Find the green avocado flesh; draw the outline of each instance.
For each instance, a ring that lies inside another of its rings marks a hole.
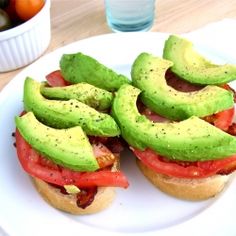
[[[96,109],[100,110],[104,110],[108,109],[111,105],[113,98],[113,94],[103,89],[101,89],[87,83],[80,83],[68,86],[60,87],[50,87],[46,86],[46,83],[41,86],[41,92],[44,97],[51,99],[55,99],[64,100],[75,99],[88,105]]]
[[[173,120],[182,120],[194,116],[202,117],[216,113],[230,108],[234,106],[234,100],[232,92],[214,85],[209,85],[198,91],[190,92],[185,92],[177,91],[166,83],[165,74],[168,68],[172,66],[172,62],[152,55],[147,53],[141,53],[136,59],[132,66],[131,76],[133,84],[141,90],[142,90],[141,99],[144,104],[149,107],[155,112],[163,116]]]
[[[132,147],[143,150],[149,148],[155,151],[159,154],[172,159],[186,161],[200,161],[217,159],[221,159],[227,157],[236,153],[236,138],[224,132],[212,125],[195,116],[189,118],[181,122],[165,123],[154,123],[138,112],[136,104],[138,96],[141,91],[137,88],[130,85],[123,85],[118,91],[114,99],[112,110],[113,117],[115,118],[120,127],[122,136]]]
[[[60,68],[64,79],[74,84],[75,83],[86,82],[100,88],[110,91],[116,91],[122,84],[130,83],[129,79],[125,76],[117,73],[109,68],[100,63],[92,57],[85,55],[81,53],[76,53],[74,54],[64,54],[60,61]]]
[[[236,79],[236,65],[227,64],[221,65],[214,64],[205,58],[196,51],[195,51],[191,42],[183,38],[173,35],[171,35],[166,41],[164,47],[163,54],[163,58],[169,60],[173,62],[173,66],[171,68],[172,71],[187,81],[197,84],[223,84],[227,83]]]
[[[47,158],[50,159],[57,164],[68,168],[77,171],[96,171],[99,167],[93,152],[92,146],[91,146],[87,137],[80,126],[75,127],[66,129],[55,129],[44,125],[37,120],[32,112],[29,112],[24,115],[20,117],[16,117],[15,120],[16,126],[23,137],[32,147]]]
[[[120,135],[120,130],[114,119],[110,115],[96,111],[96,110],[83,103],[73,99],[67,101],[51,100],[44,98],[40,92],[41,88],[41,83],[38,82],[28,77],[27,77],[25,81],[24,88],[24,105],[26,111],[31,111],[34,113],[38,120],[47,125],[56,128],[69,128],[75,126],[81,126],[84,131],[87,135],[102,136],[106,136],[110,137]]]

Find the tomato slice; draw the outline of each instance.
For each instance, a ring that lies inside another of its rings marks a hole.
[[[218,128],[224,131],[228,131],[229,127],[232,125],[235,111],[235,109],[233,106],[232,108],[225,110],[209,116],[203,118],[203,119],[212,124]]]
[[[60,70],[57,70],[52,72],[47,75],[46,74],[46,79],[48,83],[51,87],[59,87],[66,86],[70,85],[70,83],[64,79],[62,75]]]
[[[175,162],[162,157],[150,149],[147,149],[143,151],[136,149],[131,148],[135,155],[139,159],[147,166],[156,172],[170,176],[182,178],[202,178],[211,176],[218,173],[224,174],[229,173],[236,169],[236,155],[223,159],[219,160],[209,161],[187,162],[179,161]]]
[[[36,177],[49,183],[55,184],[61,186],[72,184],[81,187],[107,186],[120,187],[127,188],[129,184],[124,174],[120,171],[112,172],[109,170],[102,169],[95,172],[78,172],[67,169],[57,165],[53,163],[49,160],[42,160],[46,159],[38,154],[23,138],[20,134],[17,128],[15,133],[17,154],[20,162],[24,170],[29,174],[34,177]]]
[[[235,111],[234,106],[233,108],[225,110],[226,111],[222,111],[215,114],[215,118],[214,125],[219,128],[225,131],[227,131],[229,127],[230,127],[233,122],[234,114]]]
[[[234,107],[217,113],[214,115],[210,116],[213,122],[212,123],[217,127],[223,130],[224,131],[228,131],[229,127],[232,125],[235,111],[235,109]],[[235,102],[236,94],[233,88],[232,88],[227,84],[225,84],[221,86],[223,88],[230,91],[234,94],[234,100]]]

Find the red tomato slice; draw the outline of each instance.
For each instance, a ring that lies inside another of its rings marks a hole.
[[[129,184],[124,174],[120,171],[112,172],[108,170],[101,170],[94,172],[78,172],[67,169],[57,165],[48,160],[41,160],[44,158],[38,154],[23,138],[17,129],[15,135],[16,140],[16,144],[17,154],[20,162],[24,170],[29,174],[34,177],[36,177],[47,182],[61,186],[73,184],[79,187],[110,186],[127,188]]]
[[[233,108],[225,110],[226,111],[222,111],[215,114],[215,118],[214,125],[219,128],[225,131],[227,131],[229,127],[230,127],[233,122],[234,114],[235,111],[234,106]]]
[[[204,117],[203,119],[208,122],[212,124],[218,128],[224,131],[228,131],[229,127],[232,125],[234,116],[235,109],[234,107],[229,109],[228,109],[217,113],[209,116]]]
[[[224,159],[211,161],[185,162],[181,161],[175,162],[164,158],[157,154],[153,151],[151,149],[147,149],[143,151],[136,149],[131,148],[134,153],[137,157],[139,159],[147,166],[158,173],[164,174],[170,176],[184,178],[202,178],[211,176],[218,173],[229,173],[236,169],[236,155],[229,157]]]
[[[70,85],[70,83],[64,79],[62,75],[60,70],[57,70],[52,72],[47,75],[46,76],[46,80],[47,80],[49,85],[52,87],[59,87],[66,86]]]
[[[229,127],[232,125],[235,111],[235,107],[228,109],[224,111],[219,112],[214,115],[213,116],[213,124],[217,127],[225,131],[228,131]],[[234,100],[235,102],[236,94],[233,88],[232,88],[227,84],[225,84],[220,87],[223,87],[225,89],[230,91],[233,92],[234,96]]]

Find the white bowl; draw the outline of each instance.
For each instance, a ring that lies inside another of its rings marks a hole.
[[[43,54],[47,48],[50,42],[51,36],[50,11],[50,0],[46,0],[44,5],[40,12],[33,17],[29,20],[11,29],[0,32],[0,72],[4,72],[16,69],[24,66],[29,64],[35,60]]]

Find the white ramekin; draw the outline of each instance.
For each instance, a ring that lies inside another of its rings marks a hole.
[[[35,60],[43,54],[47,48],[50,42],[51,36],[50,11],[50,0],[46,0],[43,8],[34,17],[20,25],[11,29],[4,31],[0,32],[0,72],[4,72],[16,69],[24,66],[29,64]]]

